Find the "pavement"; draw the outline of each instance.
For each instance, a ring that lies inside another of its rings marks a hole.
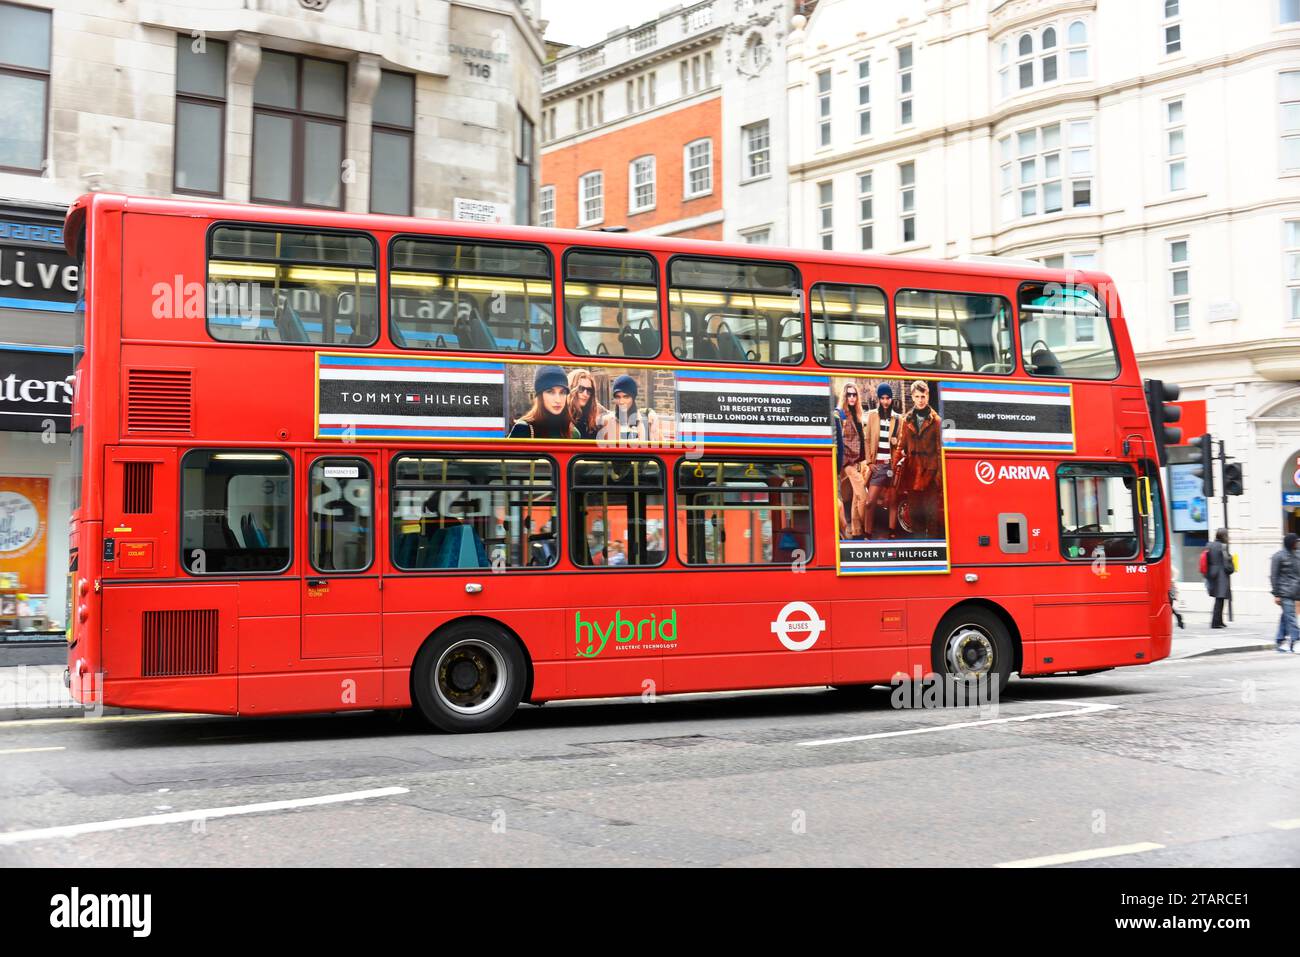
[[[63,683],[63,674],[66,663],[66,646],[60,642],[33,647],[29,642],[10,647],[0,644],[0,722],[19,719],[73,717],[85,716],[84,708],[72,699]],[[1275,650],[1274,640],[1277,618],[1256,616],[1238,616],[1226,629],[1211,629],[1206,614],[1184,614],[1185,629],[1175,628],[1170,659],[1178,660],[1214,655]],[[110,715],[132,713],[125,709],[109,708],[98,712]]]

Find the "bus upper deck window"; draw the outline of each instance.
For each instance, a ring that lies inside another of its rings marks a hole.
[[[1092,287],[1082,284],[1034,282],[1022,284],[1019,291],[1019,316],[1022,354],[1025,368],[1030,375],[1105,380],[1113,379],[1119,373],[1119,363],[1104,304]]]
[[[389,273],[390,333],[395,344],[405,348],[491,352],[548,353],[555,346],[555,320],[550,257],[545,248],[527,245],[400,237],[392,242]]]
[[[817,361],[820,365],[864,368],[883,368],[888,365],[890,356],[887,307],[884,293],[876,287],[853,285],[818,283],[812,287],[809,299],[809,310],[812,321],[814,352]]]
[[[206,312],[209,332],[215,338],[223,341],[370,346],[377,340],[377,247],[368,235],[352,233],[327,233],[266,227],[217,226],[210,234]]]
[[[661,342],[659,296],[655,261],[649,255],[572,250],[566,255],[564,263],[565,339],[568,350],[576,355],[602,355],[649,358],[659,355]]]
[[[1001,296],[905,289],[896,293],[895,304],[899,356],[902,367],[912,370],[1006,375],[1014,371],[1015,363],[1010,334],[1010,303]]]
[[[682,360],[799,364],[804,358],[802,294],[797,271],[790,265],[677,257],[669,263],[670,339],[674,356]]]

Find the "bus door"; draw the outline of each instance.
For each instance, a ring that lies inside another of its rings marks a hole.
[[[378,464],[376,453],[351,453],[310,456],[306,476],[306,563],[303,570],[301,658],[308,659],[379,657],[381,653],[381,581],[375,558],[378,553],[376,513]]]

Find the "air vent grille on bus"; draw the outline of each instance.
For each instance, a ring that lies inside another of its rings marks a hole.
[[[142,620],[142,677],[217,674],[217,655],[218,613],[216,609],[193,610],[145,611]]]
[[[192,405],[192,373],[188,370],[167,370],[129,369],[128,373],[127,406],[127,432],[152,432],[191,433]]]
[[[154,462],[124,462],[124,469],[122,514],[150,514],[152,510],[153,477]]]

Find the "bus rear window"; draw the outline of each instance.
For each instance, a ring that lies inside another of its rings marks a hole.
[[[323,233],[271,228],[220,226],[211,232],[208,266],[207,311],[209,334],[223,341],[370,346],[377,340],[377,252],[374,240],[363,234]]]
[[[390,309],[390,335],[397,346],[406,348],[490,352],[547,353],[555,345],[555,324],[550,255],[542,248],[533,246],[399,238],[392,243],[389,279]]]
[[[1086,285],[1035,282],[1022,284],[1019,291],[1020,331],[1023,359],[1026,371],[1037,376],[1108,380],[1118,375],[1119,363],[1104,305],[1093,288]]]
[[[182,462],[181,501],[181,545],[183,566],[192,574],[273,573],[284,571],[290,564],[292,533],[292,495],[289,458],[281,452],[195,450],[186,454]]]

